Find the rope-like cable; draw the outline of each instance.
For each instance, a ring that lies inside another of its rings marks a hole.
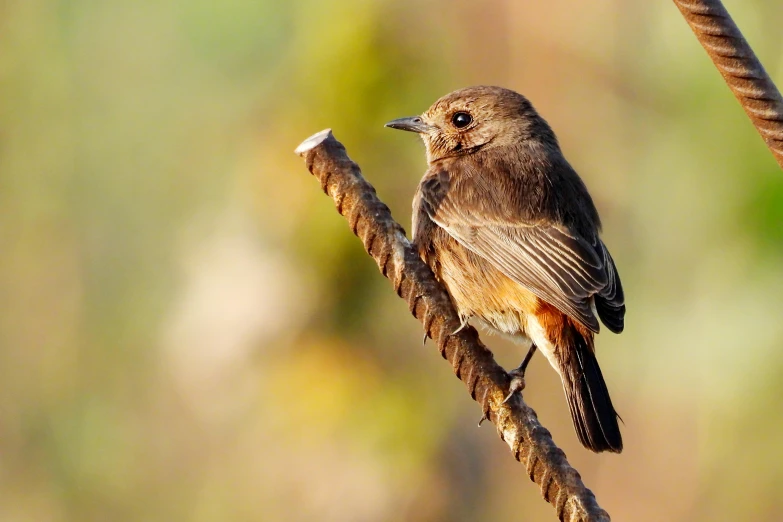
[[[779,164],[783,169],[783,98],[737,26],[720,0],[673,0],[683,15],[704,48],[742,106]]]

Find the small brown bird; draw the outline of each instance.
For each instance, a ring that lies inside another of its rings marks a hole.
[[[478,86],[459,90],[442,97],[421,116],[397,119],[385,126],[419,133],[424,140],[429,168],[420,183],[413,204],[413,239],[422,258],[446,287],[464,325],[475,317],[485,326],[530,346],[520,367],[512,371],[511,395],[524,386],[524,371],[536,349],[540,349],[561,378],[578,439],[589,450],[621,452],[623,444],[616,414],[595,355],[594,336],[599,330],[597,315],[608,329],[618,334],[624,327],[625,306],[623,292],[615,264],[599,236],[601,219],[582,180],[563,156],[554,132],[523,95],[500,87]]]

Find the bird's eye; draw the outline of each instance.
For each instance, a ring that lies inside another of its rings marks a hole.
[[[472,117],[468,113],[462,112],[456,112],[452,117],[452,124],[457,128],[463,128],[469,125],[472,121]]]

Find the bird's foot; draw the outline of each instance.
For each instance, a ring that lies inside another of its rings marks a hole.
[[[517,368],[507,373],[511,379],[509,387],[509,392],[505,398],[503,402],[504,403],[508,402],[512,397],[515,393],[520,392],[525,389],[525,369]]]
[[[522,363],[515,369],[509,372],[508,375],[511,380],[508,393],[503,402],[504,403],[508,402],[515,393],[520,392],[525,388],[525,372],[529,363],[537,349],[535,343],[532,343]]]
[[[461,317],[460,319],[461,321],[460,326],[455,330],[451,333],[451,335],[455,335],[465,328],[468,324],[468,319],[466,318]]]

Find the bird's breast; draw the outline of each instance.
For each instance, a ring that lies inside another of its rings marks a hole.
[[[536,314],[542,303],[533,293],[508,277],[485,260],[464,247],[440,228],[432,237],[432,241],[426,252],[420,247],[420,251],[438,279],[445,285],[458,311],[463,318],[477,317],[489,327],[501,333],[512,336],[524,335],[527,324],[527,316]]]

